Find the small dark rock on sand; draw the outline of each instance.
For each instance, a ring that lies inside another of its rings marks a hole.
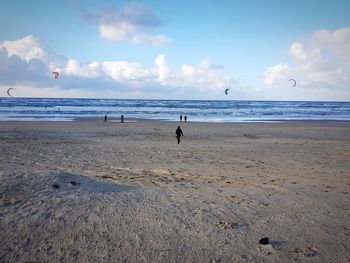
[[[51,186],[55,189],[59,189],[60,187],[57,183],[53,183]]]
[[[261,245],[265,245],[269,244],[269,238],[267,237],[265,237],[261,239],[260,238],[259,242]]]

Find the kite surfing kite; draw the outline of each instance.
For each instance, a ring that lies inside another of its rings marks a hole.
[[[7,91],[8,96],[13,97],[10,93],[10,89],[11,90],[16,88],[9,88]]]
[[[55,71],[51,73],[53,74],[55,79],[57,79],[59,76],[59,72]]]
[[[288,80],[293,82],[293,87],[297,86],[296,85],[296,80],[294,79],[290,79]]]
[[[225,94],[228,95],[228,92],[229,88],[225,89]]]

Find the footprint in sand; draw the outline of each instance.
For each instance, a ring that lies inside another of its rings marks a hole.
[[[300,248],[297,248],[293,251],[296,253],[301,254],[307,257],[314,257],[318,255],[318,251],[316,247],[312,247],[310,246],[304,249]]]
[[[225,220],[223,221],[218,221],[220,222],[215,225],[226,230],[227,229],[231,229],[238,230],[242,228],[247,228],[250,226],[246,223],[242,222],[230,222],[229,220]]]
[[[251,204],[250,203],[250,201],[245,199],[240,199],[242,200],[238,201],[238,204],[245,205]]]

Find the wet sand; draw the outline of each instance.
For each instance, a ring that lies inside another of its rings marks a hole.
[[[185,135],[178,146],[175,136],[176,123],[158,121],[112,122],[104,124],[100,121],[91,119],[72,122],[0,122],[0,262],[260,262],[349,262],[350,256],[350,123],[322,122],[252,123],[246,124],[180,123]],[[269,245],[260,245],[259,239],[269,237]]]

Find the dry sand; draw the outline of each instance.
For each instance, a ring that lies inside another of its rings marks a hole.
[[[350,262],[350,123],[296,122],[268,124],[231,124],[181,123],[185,136],[178,146],[174,133],[178,123],[157,122],[111,123],[90,120],[73,122],[0,122],[0,262],[261,262]],[[259,239],[269,237],[269,245],[259,245]]]

